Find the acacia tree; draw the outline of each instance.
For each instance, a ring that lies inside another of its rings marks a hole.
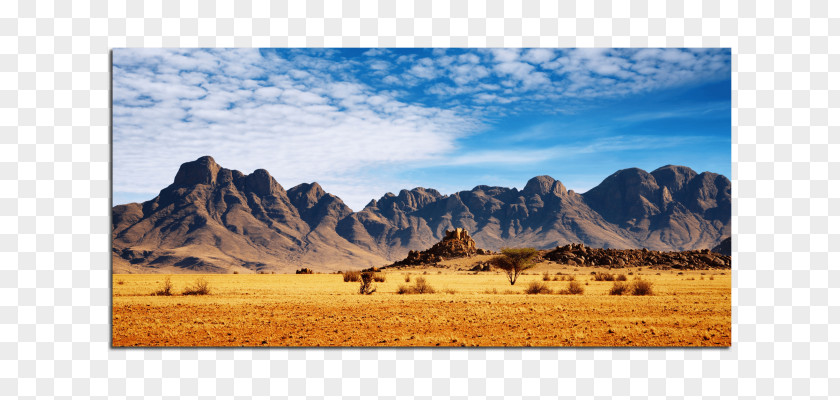
[[[534,248],[502,248],[501,254],[491,259],[490,263],[494,266],[505,271],[511,285],[514,285],[518,277],[522,271],[532,268],[536,265],[534,259],[538,253]]]

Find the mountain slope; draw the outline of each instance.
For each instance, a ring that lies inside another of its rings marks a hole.
[[[478,247],[492,249],[521,246],[548,248],[572,243],[584,243],[589,247],[640,248],[669,251],[710,248],[731,234],[731,184],[725,176],[707,172],[699,174],[687,167],[665,166],[650,173],[634,168],[617,171],[583,195],[570,191],[560,182],[546,175],[530,179],[523,189],[483,186],[445,196],[433,189],[417,188],[389,193],[355,213],[337,197],[326,192],[317,183],[301,184],[286,191],[263,169],[248,175],[221,167],[209,156],[181,165],[173,183],[150,201],[113,207],[113,246],[115,271],[225,272],[238,269],[291,271],[305,266],[317,271],[359,269],[403,259],[410,250],[429,248],[457,227],[469,230]]]
[[[173,184],[162,190],[157,197],[142,204],[135,203],[113,207],[113,231],[114,271],[133,271],[137,265],[144,270],[222,272],[244,268],[255,270],[267,269],[286,271],[302,266],[339,267],[344,263],[372,266],[388,261],[358,248],[337,235],[334,228],[340,219],[351,212],[337,197],[323,193],[320,187],[298,186],[288,193],[264,170],[257,170],[249,175],[222,168],[209,156],[182,165]]]

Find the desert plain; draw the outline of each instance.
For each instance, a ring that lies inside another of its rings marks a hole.
[[[113,274],[112,339],[113,347],[256,347],[289,346],[295,347],[416,346],[499,347],[504,346],[566,347],[635,346],[727,347],[731,345],[731,269],[695,270],[587,267],[543,262],[519,277],[515,285],[510,285],[503,271],[469,271],[469,267],[489,256],[442,261],[438,266],[383,270],[384,282],[375,282],[376,292],[369,295],[359,294],[359,282],[345,282],[341,274]],[[610,295],[614,281],[596,281],[594,274],[624,275],[630,285],[637,279],[652,282],[651,295]],[[413,285],[420,276],[436,291],[425,294],[398,294],[400,286]],[[205,279],[210,291],[208,295],[182,295],[183,290],[199,279]],[[553,294],[525,294],[532,281],[547,285]],[[171,278],[172,295],[166,297],[152,294]],[[572,278],[583,287],[583,294],[565,294]]]

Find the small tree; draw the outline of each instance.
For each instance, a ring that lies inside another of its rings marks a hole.
[[[374,272],[364,272],[360,274],[360,287],[359,292],[360,294],[369,295],[375,292],[377,288],[373,285],[374,277]]]
[[[537,250],[530,248],[502,248],[501,254],[490,260],[491,264],[496,267],[505,271],[511,285],[514,285],[519,275],[525,270],[532,268],[536,265],[534,258],[538,255]]]

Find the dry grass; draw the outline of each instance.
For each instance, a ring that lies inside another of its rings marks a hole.
[[[173,287],[172,282],[170,277],[166,277],[161,287],[152,294],[158,296],[169,296],[173,295],[172,289]],[[124,284],[124,280],[119,280],[123,282],[120,285]]]
[[[609,294],[612,295],[622,295],[628,291],[629,289],[629,285],[623,282],[616,281],[610,289]]]
[[[150,288],[161,288],[167,275],[115,275],[113,288],[112,341],[114,346],[490,346],[729,346],[731,342],[731,273],[715,274],[715,280],[699,280],[699,271],[686,271],[682,275],[643,269],[643,278],[653,284],[653,294],[644,296],[609,296],[610,287],[616,282],[589,281],[590,272],[605,269],[575,266],[564,270],[576,277],[585,292],[576,296],[527,295],[522,292],[531,282],[545,283],[555,294],[569,291],[570,282],[541,281],[544,270],[553,274],[566,266],[540,264],[533,274],[524,276],[512,287],[503,274],[491,271],[474,275],[457,267],[469,269],[470,265],[446,264],[440,276],[434,268],[424,277],[426,286],[441,288],[436,295],[401,296],[396,294],[405,274],[423,275],[424,269],[382,272],[387,278],[371,296],[358,296],[358,286],[345,284],[340,274],[264,274],[171,275],[172,296],[150,296]],[[181,296],[181,290],[194,284],[197,278],[205,278],[211,291],[206,296]],[[696,281],[685,281],[685,277],[697,277]]]
[[[528,285],[525,290],[525,294],[550,294],[553,292],[547,284],[535,281],[531,281]]]
[[[193,285],[186,288],[184,290],[182,293],[184,295],[209,295],[210,291],[209,284],[206,279],[202,278],[197,278]]]
[[[360,280],[361,272],[359,271],[347,271],[342,273],[344,282],[359,282]]]
[[[404,285],[400,285],[397,289],[396,294],[431,294],[435,293],[435,289],[428,283],[424,277],[417,277],[413,286]],[[454,295],[454,289],[453,292]]]
[[[582,285],[578,282],[571,280],[570,279],[567,290],[564,293],[578,295],[584,293],[584,289]]]
[[[593,274],[593,280],[598,281],[613,281],[616,279],[615,278],[612,274],[600,272],[597,272]]]

